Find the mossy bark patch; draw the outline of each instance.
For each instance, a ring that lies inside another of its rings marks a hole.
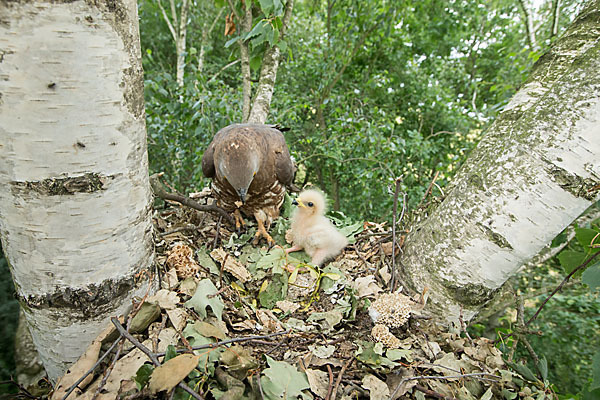
[[[104,190],[107,184],[113,177],[100,175],[95,173],[88,173],[80,176],[59,178],[48,178],[40,181],[18,182],[12,182],[12,190],[14,195],[25,195],[29,192],[35,192],[46,196],[67,195],[72,195],[76,193],[92,193],[97,191]]]

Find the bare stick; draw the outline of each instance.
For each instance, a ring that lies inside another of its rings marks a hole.
[[[159,178],[161,174],[155,174],[150,177],[150,183],[153,191],[156,196],[163,199],[175,201],[188,207],[201,211],[215,213],[225,218],[228,222],[233,223],[233,220],[227,212],[213,203],[209,205],[201,205],[188,197],[178,194],[167,193],[163,188]]]
[[[543,308],[550,299],[559,291],[560,291],[573,275],[586,267],[600,254],[600,250],[587,258],[584,262],[577,267],[563,279],[563,281],[559,284],[557,288],[553,290],[551,294],[547,297],[539,307],[535,313],[524,325],[527,326],[536,319]],[[517,332],[513,332],[505,336],[501,336],[493,342],[495,345],[498,341],[507,339],[513,336]]]
[[[344,374],[346,370],[352,362],[354,358],[350,358],[343,366],[339,373],[334,387],[331,395],[330,400],[335,400],[337,393],[338,388],[341,383]]]
[[[62,400],[66,400],[68,397],[78,386],[88,375],[92,373],[99,364],[109,355],[119,342],[121,338],[118,338],[103,355],[99,358],[95,364],[72,385],[63,397]]]
[[[423,204],[423,203],[429,195],[431,193],[433,186],[435,183],[438,177],[439,173],[437,170],[425,193],[419,204],[419,206]]]
[[[333,384],[334,380],[332,369],[330,365],[331,364],[327,364],[327,367],[329,379],[328,388],[328,392],[326,396],[325,400],[330,400],[333,388]]]
[[[121,324],[117,318],[113,317],[110,320],[123,337],[127,338],[130,342],[148,356],[152,362],[156,366],[160,366],[161,364],[156,354],[151,351],[128,332]],[[204,398],[199,394],[195,392],[184,383],[180,382],[177,386],[182,389],[188,393],[193,397],[198,400],[204,400]]]

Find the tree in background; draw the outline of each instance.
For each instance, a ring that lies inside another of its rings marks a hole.
[[[136,7],[135,0],[93,4],[84,2],[60,3],[42,2],[3,3],[1,8],[0,45],[3,78],[0,82],[0,230],[2,244],[15,284],[18,299],[25,314],[35,344],[50,379],[54,381],[74,362],[105,325],[110,316],[122,314],[131,303],[131,297],[147,292],[154,256],[151,219],[151,196],[148,179],[142,77]]]

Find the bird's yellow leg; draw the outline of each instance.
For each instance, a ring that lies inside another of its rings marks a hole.
[[[275,245],[275,241],[274,240],[267,231],[263,222],[261,218],[256,218],[258,226],[257,232],[256,233],[253,242],[254,245],[257,245],[260,240],[261,236],[262,237],[266,239],[269,246],[269,247],[273,247]]]
[[[246,226],[245,225],[243,218],[239,209],[235,209],[235,210],[233,213],[234,218],[235,222],[236,231],[239,233],[242,227]]]

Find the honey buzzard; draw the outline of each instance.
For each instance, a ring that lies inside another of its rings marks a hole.
[[[244,225],[242,214],[255,217],[258,227],[253,243],[257,244],[261,237],[265,238],[270,246],[276,244],[268,232],[271,222],[279,216],[279,210],[284,200],[286,188],[291,188],[295,172],[295,166],[292,160],[282,132],[277,126],[257,124],[233,124],[218,131],[204,153],[202,160],[202,169],[204,176],[213,179],[212,185],[213,193],[218,205],[234,215],[237,231]]]

